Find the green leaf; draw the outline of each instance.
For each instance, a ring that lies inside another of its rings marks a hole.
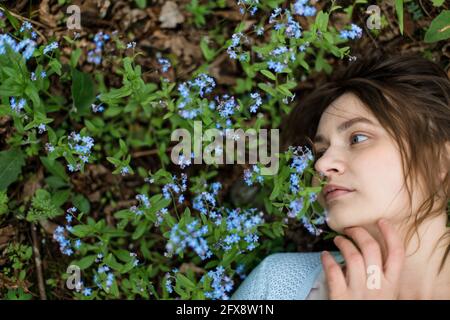
[[[121,166],[122,165],[122,161],[113,157],[109,157],[105,158],[108,159],[106,160],[113,164],[117,167]]]
[[[85,213],[89,213],[90,209],[90,203],[88,199],[81,194],[78,194],[74,197],[73,197],[72,201],[76,208],[77,207],[81,212]]]
[[[277,94],[276,90],[272,87],[264,83],[260,83],[259,82],[258,87],[269,94],[273,97],[276,97],[277,95]]]
[[[395,0],[395,7],[397,15],[399,22],[400,33],[403,35],[404,25],[404,20],[403,16],[404,12],[403,5],[404,0]]]
[[[214,58],[216,54],[214,50],[210,49],[208,45],[207,38],[205,37],[201,38],[200,47],[205,58],[208,62],[210,61]]]
[[[139,238],[144,234],[147,229],[147,224],[145,223],[139,223],[139,224],[132,236],[132,239],[135,240]]]
[[[47,170],[55,176],[62,178],[63,180],[67,182],[69,181],[69,177],[66,173],[64,166],[59,162],[55,160],[53,160],[47,157],[43,157],[41,156],[40,158],[41,162]]]
[[[80,115],[86,115],[90,113],[90,108],[91,104],[95,101],[95,86],[94,82],[89,74],[84,73],[73,68],[72,71],[72,96],[74,105],[77,109],[77,113]]]
[[[316,20],[316,24],[318,29],[323,32],[327,30],[327,28],[329,20],[329,14],[326,13],[321,10],[317,15]]]
[[[430,26],[425,35],[424,41],[427,43],[431,43],[443,40],[450,38],[450,10],[444,10],[432,21]]]
[[[37,189],[33,198],[31,207],[28,212],[27,217],[26,216],[27,221],[33,222],[46,219],[50,219],[58,216],[63,214],[63,210],[59,209],[52,203],[50,193],[43,189]]]
[[[276,76],[271,72],[268,70],[260,70],[261,73],[265,76],[271,80],[275,81],[276,80]]]
[[[129,251],[123,249],[119,249],[114,251],[114,255],[123,262],[127,263],[131,261],[132,259]]]
[[[10,149],[5,151],[0,152],[0,190],[5,190],[12,183],[16,181],[21,172],[22,166],[26,165],[23,152],[19,149]]]
[[[70,189],[66,189],[68,190],[62,190],[56,191],[52,197],[52,202],[55,206],[59,207],[66,202],[70,195]]]
[[[444,0],[432,0],[432,2],[433,6],[437,7],[442,6],[442,5],[444,2]]]
[[[75,225],[77,226],[73,226],[71,230],[71,233],[78,237],[83,238],[89,235],[93,235],[94,231],[93,231],[92,227],[91,227],[87,225]]]
[[[286,88],[287,87],[283,85],[279,85],[277,88],[278,91],[282,94],[286,96],[291,97],[293,96],[292,92],[288,91],[290,90]]]
[[[136,5],[141,9],[145,9],[147,5],[147,1],[145,0],[135,0]]]
[[[0,191],[0,216],[8,212],[8,198],[6,192],[7,191]]]
[[[109,253],[107,257],[105,259],[105,263],[110,267],[115,270],[120,272],[122,270],[123,266],[122,264],[118,263],[116,259],[115,258],[112,253]]]
[[[70,62],[71,67],[74,68],[77,66],[79,58],[80,58],[82,52],[80,48],[76,48],[78,49],[73,50],[71,55]]]
[[[20,26],[20,22],[13,16],[11,15],[9,10],[6,10],[4,11],[7,17],[7,18],[11,24],[14,28],[14,29],[18,30]]]
[[[90,255],[83,258],[78,261],[73,262],[73,264],[78,266],[81,270],[83,270],[91,266],[94,261],[95,261],[96,257],[95,255]]]
[[[191,290],[195,289],[196,286],[195,285],[191,280],[182,274],[180,273],[178,273],[176,277],[177,283],[178,285],[178,283],[184,287]]]
[[[52,59],[49,64],[49,67],[50,65],[52,71],[53,71],[60,76],[61,76],[61,70],[62,66],[60,62],[56,59]]]

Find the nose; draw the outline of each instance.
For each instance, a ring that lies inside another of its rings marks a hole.
[[[323,174],[329,182],[331,175],[342,175],[345,171],[346,165],[343,157],[335,147],[334,149],[330,146],[322,156],[315,162],[314,167],[316,171]]]

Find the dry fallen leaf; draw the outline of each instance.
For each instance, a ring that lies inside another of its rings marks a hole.
[[[179,9],[176,3],[172,1],[167,1],[163,6],[159,17],[159,21],[162,22],[160,27],[163,28],[175,28],[177,24],[182,23],[183,23],[185,19],[184,17],[179,10]]]

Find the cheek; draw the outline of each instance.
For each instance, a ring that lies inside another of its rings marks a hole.
[[[328,225],[333,229],[339,232],[344,228],[349,226],[370,224],[375,222],[382,217],[392,217],[399,214],[405,206],[406,197],[405,199],[406,189],[402,189],[403,181],[403,176],[400,156],[395,149],[381,147],[354,157],[351,164],[348,168],[349,184],[355,187],[358,191],[347,201],[337,201],[328,209],[329,215]]]
[[[363,187],[364,197],[370,204],[369,209],[373,218],[379,218],[381,217],[392,218],[401,214],[401,211],[405,208],[407,197],[406,185],[404,183],[404,177],[400,155],[396,149],[391,149],[384,148],[374,156],[370,167],[366,170],[365,181],[367,184],[367,188]]]

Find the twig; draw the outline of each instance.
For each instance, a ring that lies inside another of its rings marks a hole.
[[[361,24],[362,22],[365,32],[366,30],[366,34],[368,34],[371,40],[374,44],[377,49],[379,49],[379,46],[377,42],[372,35],[370,30],[368,28],[366,24],[365,23],[364,18],[363,20],[360,16],[359,20]]]
[[[24,21],[24,20],[41,27],[44,28],[48,28],[50,27],[41,23],[28,18],[24,17],[9,10],[7,10],[2,7],[0,7],[0,11],[1,10],[5,12],[8,11],[8,13],[12,15],[12,16],[21,20]],[[47,42],[47,39],[39,30],[35,29],[36,33],[42,38],[44,39],[44,42]]]
[[[423,5],[422,0],[419,0],[419,3],[422,9],[427,15],[429,17],[431,17],[429,13],[425,8]]]
[[[33,243],[33,250],[35,258],[36,269],[37,273],[38,283],[40,298],[42,300],[47,300],[44,283],[44,279],[42,269],[42,265],[41,258],[39,250],[39,245],[37,237],[36,226],[33,222],[31,225],[31,231]]]

